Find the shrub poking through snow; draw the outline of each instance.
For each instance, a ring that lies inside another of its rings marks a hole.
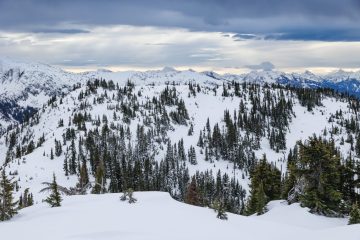
[[[353,204],[350,214],[349,225],[354,224],[360,224],[360,209],[357,203]]]
[[[137,199],[135,198],[134,198],[133,194],[133,190],[130,188],[126,190],[120,198],[121,201],[125,201],[128,200],[128,203],[133,204],[131,203],[136,203]]]
[[[216,217],[222,220],[226,220],[228,219],[227,215],[225,211],[224,203],[222,201],[218,200],[217,200],[213,203],[212,207],[217,214],[217,216]]]

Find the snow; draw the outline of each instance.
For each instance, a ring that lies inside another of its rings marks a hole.
[[[353,73],[354,72],[348,72],[341,69],[340,69],[338,70],[337,70],[325,75],[324,78],[328,80],[336,82],[343,81],[344,81],[350,78]]]
[[[332,228],[340,226],[343,226],[347,224],[347,219],[337,218],[332,218],[316,215],[310,213],[308,208],[302,208],[299,203],[288,205],[287,201],[281,200],[270,202],[267,207],[269,211],[265,214],[257,217],[265,221],[274,222],[291,226],[295,226],[315,230]],[[303,220],[306,219],[306,221]]]
[[[60,140],[66,128],[58,128],[58,119],[63,119],[66,127],[69,118],[76,112],[82,112],[78,109],[81,102],[78,98],[79,93],[86,88],[82,87],[68,94],[63,100],[63,104],[58,104],[55,108],[47,107],[40,115],[39,124],[32,126],[27,126],[21,134],[22,138],[29,132],[33,134],[35,143],[44,134],[46,142],[32,153],[10,162],[6,168],[8,173],[18,172],[14,179],[19,179],[20,190],[17,195],[21,193],[28,187],[34,195],[35,201],[40,201],[44,196],[38,192],[43,188],[42,182],[51,180],[53,172],[57,176],[59,184],[68,187],[74,186],[77,181],[77,176],[65,177],[63,170],[64,154],[50,161],[49,153],[54,146],[54,139]],[[200,153],[200,149],[197,145],[199,133],[205,126],[208,117],[212,128],[216,122],[220,124],[220,129],[223,125],[223,114],[226,109],[231,113],[238,110],[240,101],[239,97],[221,97],[222,85],[217,90],[217,95],[211,90],[206,88],[206,82],[200,86],[204,89],[195,96],[188,97],[189,89],[188,85],[177,85],[176,89],[180,98],[184,100],[189,114],[190,120],[194,127],[194,136],[188,136],[189,126],[177,125],[173,124],[173,131],[166,132],[173,145],[183,138],[186,151],[191,146],[195,146],[198,165],[187,164],[191,176],[198,171],[203,172],[211,169],[214,175],[220,170],[221,172],[237,178],[243,189],[249,190],[249,181],[247,173],[239,169],[234,169],[234,164],[230,162],[221,160],[213,162],[205,161],[205,155]],[[268,139],[261,139],[261,148],[255,152],[257,158],[261,158],[265,153],[269,162],[273,162],[284,174],[286,170],[286,164],[285,157],[298,140],[306,140],[309,136],[321,134],[325,128],[329,129],[337,123],[328,123],[328,118],[338,110],[342,109],[345,119],[352,115],[348,109],[347,102],[340,99],[326,98],[322,100],[323,106],[315,107],[311,113],[294,98],[294,116],[286,135],[287,151],[274,152],[270,147]],[[147,99],[152,99],[153,95],[157,97],[166,86],[159,81],[158,85],[150,86],[139,85],[135,86],[134,92],[143,92],[138,98],[139,103],[145,103]],[[113,122],[113,111],[108,109],[107,106],[116,104],[116,100],[109,100],[105,103],[93,105],[91,109],[86,110],[94,117],[106,115],[109,120]],[[130,129],[133,136],[136,132],[137,125],[143,123],[144,118],[138,113],[137,117],[131,121]],[[5,135],[0,140],[0,163],[4,162],[7,149],[5,142]],[[159,161],[165,157],[166,145],[156,146],[156,154],[155,159]],[[345,142],[342,146],[337,144],[344,156],[350,151],[350,144]],[[92,103],[95,96],[99,96],[105,92],[99,88],[97,95],[87,97],[81,101]],[[334,139],[338,143],[341,137],[347,138],[345,129],[342,134],[334,135]],[[153,80],[158,81],[159,71],[154,71]],[[95,128],[90,122],[86,124],[87,130]],[[251,108],[250,102],[246,100],[247,109]],[[122,120],[118,120],[114,123],[123,124]],[[109,96],[115,93],[107,90]],[[168,107],[168,112],[173,107]]]
[[[258,83],[258,84],[267,83],[271,84],[272,83],[276,83],[276,80],[282,76],[286,74],[285,73],[277,71],[251,71],[251,72],[244,74],[241,75],[243,80],[242,81]]]
[[[167,193],[157,192],[135,192],[135,196],[139,201],[133,205],[119,200],[119,194],[90,195],[66,197],[60,208],[50,208],[47,204],[43,203],[22,210],[11,221],[0,223],[0,232],[3,239],[21,240],[26,239],[49,240],[64,240],[69,239],[73,240],[92,239],[110,240],[114,239],[133,240],[166,240],[203,239],[211,240],[225,239],[230,240],[235,239],[258,240],[268,239],[287,240],[320,239],[333,240],[343,239],[352,240],[358,240],[360,235],[360,225],[346,226],[346,219],[333,219],[309,214],[307,210],[296,205],[287,206],[278,202],[270,202],[270,211],[262,216],[254,216],[248,217],[230,214],[227,221],[217,219],[214,210],[189,205],[175,201]]]
[[[47,195],[39,193],[43,181],[51,181],[52,173],[56,174],[58,183],[66,187],[74,186],[77,181],[77,176],[65,176],[63,170],[64,154],[50,161],[49,153],[56,139],[61,141],[65,128],[58,128],[58,122],[61,117],[67,126],[68,119],[76,112],[80,112],[78,96],[85,86],[64,96],[62,106],[57,100],[57,108],[45,107],[40,115],[39,124],[25,127],[20,134],[23,138],[29,131],[33,134],[35,142],[44,134],[46,142],[32,153],[10,162],[6,168],[7,172],[18,173],[14,176],[16,180],[20,179],[18,195],[28,188],[34,195],[36,206],[22,210],[12,221],[0,224],[0,233],[15,234],[14,239],[47,239],[51,232],[55,239],[218,239],[340,239],[360,239],[359,226],[346,226],[347,219],[327,218],[311,214],[297,204],[287,205],[280,201],[271,202],[268,207],[270,211],[264,215],[247,217],[229,214],[229,221],[217,220],[212,210],[187,205],[177,202],[164,193],[136,193],[140,203],[131,205],[120,202],[118,194],[96,195],[66,197],[62,208],[52,210],[40,201]],[[190,174],[200,171],[212,170],[215,175],[219,170],[237,178],[244,189],[248,190],[249,179],[247,174],[238,169],[234,170],[231,162],[220,160],[213,163],[205,161],[197,145],[199,133],[205,126],[208,116],[212,128],[216,122],[223,126],[223,113],[226,108],[231,114],[239,108],[240,99],[236,97],[221,97],[222,83],[226,81],[250,81],[271,83],[283,74],[279,72],[252,72],[246,75],[221,75],[211,72],[198,73],[191,70],[178,71],[168,66],[162,70],[141,72],[113,72],[104,70],[75,74],[43,64],[13,62],[9,60],[2,60],[0,66],[0,80],[2,80],[0,91],[0,101],[4,99],[15,99],[20,106],[29,106],[40,107],[46,103],[52,91],[65,91],[75,82],[85,83],[88,79],[101,78],[112,80],[121,86],[125,85],[128,80],[136,84],[134,93],[143,92],[138,98],[139,103],[143,103],[154,96],[158,96],[168,83],[175,82],[179,98],[184,99],[194,130],[194,136],[187,136],[189,126],[173,125],[174,130],[167,133],[173,144],[183,138],[186,149],[194,145],[197,155],[198,165],[188,165]],[[284,174],[286,167],[285,157],[298,140],[304,140],[313,134],[320,135],[325,128],[330,129],[333,125],[339,127],[341,132],[333,137],[343,155],[349,153],[351,144],[338,145],[341,137],[347,138],[347,132],[335,122],[329,123],[329,117],[341,108],[345,120],[356,115],[349,110],[347,101],[334,98],[326,98],[322,100],[323,106],[316,107],[310,112],[294,98],[294,114],[286,136],[287,150],[278,152],[271,150],[267,139],[261,139],[261,148],[255,152],[258,159],[265,153],[269,162],[275,163]],[[112,122],[113,112],[106,107],[117,102],[110,99],[106,103],[97,104],[86,110],[94,117],[105,115]],[[2,73],[15,67],[15,75],[25,69],[23,78],[1,79]],[[203,91],[189,97],[188,81],[200,84]],[[137,117],[130,122],[131,135],[135,135],[137,124],[142,124],[144,119],[138,112]],[[4,161],[6,152],[5,135],[0,140],[0,165]],[[157,146],[156,160],[160,160],[165,156],[166,145]],[[81,100],[92,103],[93,98],[105,92],[99,88],[97,95]],[[6,126],[11,120],[2,118],[0,112],[0,125]],[[306,71],[302,78],[307,79],[315,74]],[[40,236],[40,226],[46,229],[46,234]],[[218,84],[217,96],[211,89]],[[87,129],[95,128],[90,123],[86,124]],[[251,106],[249,101],[244,102],[249,110]],[[108,91],[109,97],[115,92]],[[301,78],[301,73],[293,77]],[[168,112],[174,107],[167,107]],[[123,124],[120,120],[114,122]],[[14,229],[24,229],[19,232]]]
[[[173,82],[181,84],[184,84],[190,81],[202,84],[220,85],[224,82],[234,81],[241,82],[245,81],[249,82],[262,84],[267,83],[275,83],[280,79],[287,79],[290,81],[300,81],[304,87],[319,84],[325,80],[333,81],[335,83],[340,83],[349,79],[355,79],[360,80],[360,72],[346,72],[341,70],[322,76],[316,75],[308,71],[301,73],[287,73],[276,71],[252,71],[248,73],[238,75],[234,74],[226,74],[222,75],[214,72],[204,72],[200,73],[192,70],[178,71],[171,67],[165,67],[161,70],[153,71],[134,71],[114,72],[104,69],[81,73],[76,73],[68,72],[56,67],[41,63],[16,60],[6,57],[0,55],[0,102],[12,100],[18,102],[21,107],[25,107],[30,106],[34,108],[40,108],[48,99],[48,98],[56,93],[65,92],[74,84],[79,82],[84,83],[90,79],[99,78],[109,80],[113,80],[120,85],[124,85],[129,80],[138,85],[150,85],[148,84],[162,85]],[[0,133],[10,124],[15,122],[13,119],[6,117],[0,111]],[[304,83],[305,80],[310,82]]]

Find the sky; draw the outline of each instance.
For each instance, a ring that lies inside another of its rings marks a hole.
[[[42,62],[58,66],[71,71],[83,71],[104,68],[115,70],[135,70],[158,69],[169,66],[179,69],[212,70],[219,72],[240,73],[253,70],[277,70],[289,72],[310,70],[319,73],[325,73],[340,68],[347,70],[360,70],[360,0],[150,0],[0,0],[0,56]]]

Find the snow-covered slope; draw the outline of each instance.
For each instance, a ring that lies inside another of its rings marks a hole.
[[[15,100],[21,100],[28,97],[27,95],[35,95],[35,96],[41,92],[46,95],[51,95],[68,86],[75,84],[78,79],[75,74],[67,72],[59,68],[44,64],[38,63],[13,61],[7,58],[2,58],[0,61],[1,89],[1,97],[6,97]],[[27,102],[35,107],[39,107],[43,104],[38,105],[37,99],[31,99]]]
[[[36,206],[22,210],[20,215],[4,225],[6,230],[45,220],[67,225],[67,215],[72,216],[71,221],[85,223],[69,232],[58,233],[61,238],[89,238],[86,232],[100,238],[117,239],[127,228],[129,239],[167,239],[170,233],[144,228],[144,232],[137,231],[125,223],[123,230],[114,222],[115,216],[122,219],[131,215],[136,216],[130,222],[140,219],[142,227],[160,206],[165,208],[160,216],[159,225],[163,219],[172,219],[177,216],[181,219],[173,222],[185,222],[191,212],[196,211],[194,219],[207,229],[221,229],[207,231],[210,240],[221,235],[227,240],[243,236],[247,239],[263,239],[265,232],[280,239],[288,239],[294,231],[299,239],[324,236],[335,239],[345,231],[351,240],[358,229],[354,227],[342,227],[347,219],[330,219],[312,215],[297,205],[288,206],[278,202],[272,202],[269,206],[270,212],[260,217],[255,216],[248,218],[232,215],[227,223],[217,220],[211,210],[187,206],[172,200],[165,194],[153,193],[137,193],[140,203],[135,205],[128,205],[118,202],[118,195],[72,197],[66,199],[62,209],[49,209],[40,203],[47,193],[39,193],[55,172],[59,184],[65,187],[74,187],[79,181],[80,167],[84,166],[89,173],[90,180],[94,181],[96,171],[94,161],[111,161],[102,151],[95,160],[89,146],[96,140],[95,145],[104,144],[97,148],[109,154],[122,153],[115,158],[114,167],[131,166],[149,159],[154,171],[160,171],[162,162],[173,166],[170,172],[166,172],[165,183],[176,187],[168,190],[174,198],[183,200],[179,176],[183,173],[188,178],[185,183],[189,184],[190,177],[206,173],[215,178],[220,171],[229,181],[239,183],[235,199],[243,204],[249,189],[249,172],[252,164],[266,154],[268,160],[285,175],[287,164],[287,156],[297,141],[306,139],[314,134],[333,141],[344,158],[351,154],[358,161],[353,145],[357,134],[350,129],[353,121],[359,118],[358,101],[328,92],[310,92],[304,95],[296,89],[272,86],[263,83],[286,83],[290,77],[278,72],[253,72],[246,76],[232,75],[220,75],[208,72],[180,71],[170,68],[158,71],[136,72],[119,72],[101,71],[73,74],[42,65],[34,66],[19,64],[24,68],[43,70],[26,71],[30,75],[9,69],[4,82],[4,99],[13,99],[17,106],[33,106],[41,109],[30,120],[6,132],[0,139],[0,164],[17,183],[16,200],[27,188],[33,193]],[[225,109],[237,129],[236,143],[238,148],[230,150],[228,155],[218,154],[223,150],[210,145],[211,134],[215,146],[215,141],[227,138],[228,128]],[[102,216],[98,206],[106,205],[105,212],[113,210],[109,217],[109,228],[89,231],[90,218],[83,220],[82,214],[95,207],[94,215]],[[189,235],[192,230],[197,238],[202,238],[203,230],[190,222],[183,226],[190,228],[189,233],[174,228],[172,232],[181,239],[192,239]],[[307,71],[304,75],[294,74],[290,76],[303,87],[323,81]],[[278,149],[273,147],[270,140],[272,132],[284,132],[286,147]],[[68,174],[65,169],[72,154],[71,149],[75,149],[76,172]],[[41,71],[57,74],[43,76],[46,80],[40,84],[52,86],[43,88],[37,82],[37,76],[42,79]],[[109,167],[105,187],[109,189],[114,179]],[[178,114],[182,107],[186,108],[188,118],[179,121]],[[185,158],[181,160],[176,148],[182,140]],[[58,155],[51,154],[58,143],[63,151]],[[192,147],[197,158],[195,163],[189,161]],[[81,205],[83,209],[72,215],[68,212]],[[49,97],[60,92],[65,94],[49,101]],[[167,160],[169,151],[173,147],[172,154],[177,156]],[[252,226],[268,229],[257,233]],[[105,79],[114,81],[93,81],[86,83],[90,79]],[[146,139],[145,147],[139,145],[142,139]],[[236,84],[251,81],[258,84]],[[30,232],[35,235],[38,229],[32,228]],[[16,95],[17,90],[24,93],[29,95]],[[220,134],[214,135],[216,125]],[[76,87],[72,87],[73,82],[79,82]],[[12,95],[10,85],[16,90]],[[146,156],[140,155],[141,150],[145,152]],[[167,206],[175,211],[166,211]],[[200,144],[201,135],[205,143]],[[232,211],[239,213],[240,207]],[[240,231],[238,226],[243,226],[244,230]],[[162,191],[170,189],[158,187]],[[89,140],[90,132],[94,138]],[[309,95],[313,105],[309,104]],[[171,182],[173,177],[178,182]],[[16,64],[7,62],[8,66]],[[253,130],[251,124],[258,128]],[[120,148],[111,149],[115,145]],[[210,156],[207,160],[208,149]],[[235,160],[230,158],[236,155]]]
[[[58,95],[62,93],[66,93],[77,83],[85,83],[90,79],[100,79],[113,80],[118,84],[123,85],[130,81],[138,85],[147,85],[152,84],[159,85],[163,85],[167,83],[184,83],[195,80],[200,83],[207,83],[211,84],[219,82],[213,78],[207,76],[190,70],[186,71],[176,71],[175,69],[167,67],[162,70],[156,71],[137,72],[133,71],[123,72],[114,72],[107,70],[102,70],[80,73],[75,73],[67,72],[59,68],[51,66],[46,64],[18,61],[7,58],[0,58],[0,135],[9,124],[14,124],[23,121],[25,112],[30,115],[46,103],[51,96]]]
[[[160,97],[162,91],[168,87],[164,85],[157,85],[153,86],[135,85],[133,92],[137,94],[136,99],[138,109],[134,118],[129,123],[124,120],[123,113],[115,108],[120,102],[114,97],[118,94],[117,90],[110,90],[98,89],[96,94],[91,94],[79,100],[80,93],[86,92],[86,85],[71,92],[63,98],[46,107],[38,115],[34,123],[23,126],[21,131],[15,129],[4,136],[0,138],[0,164],[4,163],[7,155],[9,143],[5,140],[10,138],[11,134],[17,132],[16,142],[18,146],[27,147],[26,141],[32,138],[36,145],[43,136],[44,142],[32,152],[24,155],[20,158],[13,156],[6,168],[9,173],[16,173],[20,189],[19,194],[28,187],[38,202],[45,197],[38,192],[43,188],[42,182],[49,181],[55,172],[59,183],[64,186],[70,187],[75,185],[78,179],[78,175],[65,176],[63,168],[65,153],[51,161],[50,153],[54,148],[55,139],[63,141],[63,137],[69,128],[76,128],[71,119],[77,114],[86,112],[92,119],[85,122],[87,131],[103,127],[104,124],[94,125],[94,120],[108,118],[108,124],[113,126],[124,125],[129,127],[131,138],[126,144],[136,145],[136,133],[138,125],[146,125],[146,129],[152,130],[156,128],[153,120],[149,116],[153,117],[153,110],[147,106],[147,101]],[[224,130],[224,110],[228,110],[232,114],[238,111],[240,100],[244,100],[248,110],[253,109],[250,100],[250,92],[245,93],[242,98],[234,96],[222,97],[223,88],[221,85],[215,92],[204,83],[201,91],[192,96],[188,85],[179,85],[175,86],[178,99],[183,99],[188,112],[189,118],[187,125],[182,125],[173,123],[165,133],[164,139],[170,140],[174,144],[183,139],[186,152],[191,146],[195,147],[197,159],[196,165],[185,162],[192,176],[197,171],[204,172],[211,169],[215,175],[219,170],[239,180],[242,187],[247,191],[249,182],[249,174],[247,170],[236,167],[233,162],[219,160],[215,161],[206,161],[203,148],[198,147],[199,133],[204,130],[208,118],[211,125],[220,124],[220,128]],[[265,137],[261,138],[259,149],[254,148],[254,154],[259,160],[265,153],[269,162],[273,162],[284,174],[286,170],[286,156],[298,140],[305,140],[314,134],[321,135],[326,128],[328,132],[336,126],[340,129],[341,134],[335,134],[331,136],[345,157],[351,150],[350,142],[339,143],[348,136],[345,128],[330,120],[338,111],[342,111],[341,119],[349,119],[357,115],[350,109],[346,99],[326,97],[322,100],[322,105],[315,107],[310,111],[299,103],[298,99],[288,90],[284,95],[293,103],[293,114],[286,132],[286,143],[287,149],[276,152],[270,148],[269,140]],[[155,138],[151,152],[154,156],[155,160],[160,161],[166,156],[166,142],[158,142]],[[76,139],[85,138],[86,132],[76,130]],[[108,97],[101,103],[94,103],[95,99],[103,99],[106,93]],[[274,89],[270,91],[276,95],[280,95],[280,89]],[[174,110],[176,106],[166,106],[167,112]],[[64,126],[59,127],[59,119],[64,120]],[[188,134],[191,124],[193,128],[193,135]],[[68,148],[69,143],[64,143],[63,152]],[[132,100],[122,99],[127,105]],[[117,128],[113,127],[114,134],[118,134]],[[88,105],[85,109],[81,106]],[[261,99],[264,93],[260,93]]]
[[[255,216],[247,217],[229,214],[228,221],[218,220],[213,210],[184,204],[173,200],[167,193],[153,192],[136,192],[137,203],[131,205],[126,202],[121,202],[119,198],[120,194],[91,195],[67,197],[63,202],[63,206],[59,208],[51,208],[44,203],[21,210],[19,214],[10,221],[0,224],[1,238],[14,240],[33,239],[71,240],[89,239],[116,240],[114,239],[133,240],[168,240],[201,239],[216,240],[220,239],[235,240],[239,239],[256,240],[267,239],[286,240],[290,239],[295,240],[311,239],[322,240],[336,240],[340,239],[353,240],[358,240],[360,235],[360,225],[347,226],[345,218],[341,220],[312,215],[305,209],[295,204],[290,206],[280,202],[270,202],[270,211],[262,216]]]
[[[49,154],[55,139],[60,140],[67,129],[58,127],[58,119],[64,119],[65,123],[77,113],[84,113],[80,108],[80,104],[91,103],[106,92],[109,96],[118,94],[116,90],[108,91],[99,90],[93,97],[92,95],[78,101],[79,94],[86,91],[85,82],[90,79],[112,79],[116,85],[125,86],[129,81],[136,85],[133,92],[138,93],[137,100],[141,110],[130,124],[131,134],[135,135],[137,124],[143,124],[145,120],[144,110],[149,115],[153,114],[146,109],[145,103],[154,97],[159,97],[160,93],[166,88],[166,84],[176,84],[176,91],[179,99],[183,99],[190,117],[188,124],[192,124],[195,137],[188,135],[189,126],[173,124],[171,130],[167,131],[167,138],[176,143],[183,138],[185,150],[191,146],[195,146],[199,164],[190,168],[191,173],[213,168],[214,172],[220,169],[231,176],[236,175],[243,183],[243,188],[247,188],[247,177],[243,177],[244,172],[233,170],[230,163],[221,161],[214,165],[209,162],[204,161],[204,155],[197,146],[199,132],[204,129],[208,117],[212,125],[219,123],[223,126],[224,110],[227,109],[232,114],[239,109],[240,98],[233,96],[225,97],[221,96],[223,89],[222,84],[234,81],[254,81],[258,83],[270,83],[283,76],[290,76],[279,72],[252,72],[246,75],[220,75],[210,72],[198,73],[191,70],[185,71],[178,71],[168,67],[158,71],[136,72],[113,72],[103,70],[78,74],[68,73],[60,69],[42,64],[16,62],[8,59],[1,59],[2,81],[0,91],[0,103],[12,100],[19,106],[39,108],[48,101],[49,96],[61,92],[71,92],[61,100],[63,104],[58,99],[54,108],[47,105],[39,116],[39,123],[24,128],[20,134],[18,143],[30,136],[36,141],[44,135],[46,144],[38,148],[34,152],[23,157],[21,161],[27,164],[18,164],[18,160],[14,160],[11,164],[11,171],[17,171],[25,187],[31,187],[37,193],[41,187],[40,183],[50,179],[53,171],[60,172],[60,183],[72,186],[77,179],[67,182],[61,177],[62,173],[63,156],[53,161],[49,161]],[[288,92],[285,97],[293,102],[293,117],[288,128],[286,139],[287,150],[276,152],[271,150],[267,139],[262,139],[260,149],[255,151],[256,157],[260,158],[265,152],[269,161],[276,162],[278,167],[284,172],[286,165],[284,159],[290,148],[294,146],[296,141],[305,139],[313,134],[321,134],[325,128],[331,129],[335,123],[329,122],[330,117],[340,110],[343,111],[343,119],[348,119],[352,116],[356,117],[344,99],[328,98],[323,99],[322,104],[309,111],[298,102],[300,101]],[[89,107],[86,112],[94,117],[100,117],[105,116],[109,119],[113,119],[114,110],[112,110],[119,101],[109,98],[106,102]],[[5,161],[7,151],[6,136],[0,138],[0,164]],[[188,85],[189,81],[198,85],[203,89],[192,97]],[[303,75],[293,74],[294,78],[303,78],[302,83],[317,76],[306,71]],[[157,146],[157,159],[163,158],[165,153],[165,146]],[[350,152],[350,144],[346,142],[339,146],[344,155]],[[249,101],[250,93],[246,93],[243,99],[250,110],[251,106]],[[344,133],[334,137],[337,143],[348,136]],[[82,86],[75,91],[71,91],[74,82],[80,82]],[[86,122],[88,130],[94,128],[92,122]],[[120,116],[114,124],[124,124]],[[4,122],[14,121],[13,117],[5,118]],[[174,106],[166,108],[168,112],[174,110]],[[217,86],[221,86],[214,93],[213,88]],[[273,90],[274,93],[279,95],[279,90]],[[318,76],[314,82],[320,82]],[[9,110],[2,109],[3,113]],[[45,174],[39,174],[40,170]]]
[[[178,84],[185,84],[190,81],[194,81],[200,84],[222,84],[222,82],[227,80],[223,79],[219,80],[197,72],[191,70],[179,71],[169,67],[165,67],[164,69],[160,70],[155,70],[142,72],[130,71],[118,72],[114,72],[106,70],[101,70],[90,72],[81,73],[80,75],[84,81],[91,79],[101,79],[112,80],[121,85],[125,85],[127,81],[131,81],[133,83],[137,85],[162,85],[175,83]]]
[[[40,63],[19,61],[0,56],[0,135],[9,124],[21,122],[26,118],[26,114],[30,115],[42,106],[47,101],[49,97],[63,92],[67,92],[73,85],[79,82],[83,83],[90,79],[99,78],[110,80],[114,80],[122,84],[129,80],[137,84],[150,85],[148,84],[182,83],[194,80],[198,83],[217,84],[230,81],[259,83],[257,84],[272,83],[288,84],[298,87],[310,87],[314,88],[323,87],[328,87],[340,91],[360,96],[360,72],[346,72],[341,70],[324,76],[319,76],[307,71],[303,73],[286,73],[275,71],[252,71],[248,73],[239,75],[229,74],[221,75],[214,72],[204,72],[200,73],[192,70],[178,71],[170,67],[165,67],[163,70],[139,72],[134,71],[120,72],[114,72],[107,70],[101,70],[82,73],[71,73],[49,65]]]
[[[23,121],[25,113],[30,115],[42,106],[50,97],[64,92],[65,93],[75,84],[81,79],[75,74],[66,72],[61,69],[44,64],[20,61],[16,61],[8,58],[0,58],[0,132],[10,124]]]

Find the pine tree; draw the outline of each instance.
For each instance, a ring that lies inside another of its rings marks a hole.
[[[193,165],[197,165],[196,154],[195,148],[192,146],[191,145],[188,153],[189,162]]]
[[[360,134],[358,134],[356,138],[355,151],[358,157],[360,157]]]
[[[101,161],[97,167],[95,175],[95,185],[92,190],[92,193],[97,194],[104,193],[105,191],[105,186],[104,169],[104,165],[102,161]]]
[[[259,186],[259,188],[256,194],[257,201],[256,206],[256,211],[258,215],[264,214],[267,210],[266,207],[267,201],[267,197],[264,191],[263,183],[261,182]]]
[[[83,162],[80,169],[80,173],[78,185],[79,188],[82,189],[89,183],[89,177],[87,169],[86,163],[84,160]]]
[[[0,185],[0,221],[10,220],[13,216],[17,214],[16,206],[18,202],[14,202],[12,193],[13,195],[14,184],[8,178],[6,175],[5,170],[2,170],[1,174]]]
[[[66,176],[70,175],[69,174],[68,159],[68,154],[65,154],[63,168],[65,175]]]
[[[191,122],[188,132],[188,136],[192,136],[193,134],[194,128],[192,123]]]
[[[62,149],[61,142],[55,139],[55,156],[59,157],[62,153]]]
[[[195,177],[193,175],[190,185],[189,185],[187,190],[185,202],[192,205],[199,206],[200,204],[200,203],[197,186]]]
[[[296,173],[295,175],[296,164],[298,161],[297,157],[298,149],[298,145],[295,145],[294,150],[290,149],[287,159],[287,171],[283,180],[282,187],[282,197],[283,199],[287,199],[288,203],[291,204],[298,201],[298,193],[295,191],[294,187],[296,183]]]
[[[24,208],[30,206],[34,205],[33,204],[33,197],[31,193],[29,193],[29,188],[26,188],[23,194],[21,195],[20,196],[19,202],[18,206],[19,204],[19,209]]]
[[[302,205],[310,208],[312,212],[327,215],[335,215],[339,212],[340,202],[342,198],[342,195],[340,191],[340,157],[333,142],[327,142],[314,136],[309,139],[305,144],[300,144],[299,159],[300,165],[299,163],[296,170],[299,178],[305,178],[305,183],[304,192],[301,194],[300,199]]]
[[[217,214],[217,218],[221,219],[222,220],[227,220],[228,218],[225,210],[224,203],[221,201],[217,199],[213,204],[212,207]]]
[[[50,187],[51,193],[44,201],[48,203],[51,207],[60,207],[62,199],[60,194],[58,190],[58,183],[57,185],[55,174],[53,174],[53,180]]]
[[[53,150],[51,147],[50,158],[52,161],[54,159],[54,155]]]
[[[69,151],[68,165],[69,173],[70,175],[78,173],[77,172],[77,162],[76,164],[77,156],[75,143],[73,138],[72,140]]]
[[[354,224],[360,224],[360,209],[357,203],[353,204],[350,214],[349,223],[348,223],[349,225]]]
[[[265,154],[262,159],[256,164],[250,175],[251,182],[250,187],[251,187],[249,200],[247,206],[246,213],[249,215],[256,213],[261,214],[266,211],[265,207],[268,202],[272,200],[276,200],[280,198],[281,190],[281,174],[279,170],[275,167],[268,163]]]

